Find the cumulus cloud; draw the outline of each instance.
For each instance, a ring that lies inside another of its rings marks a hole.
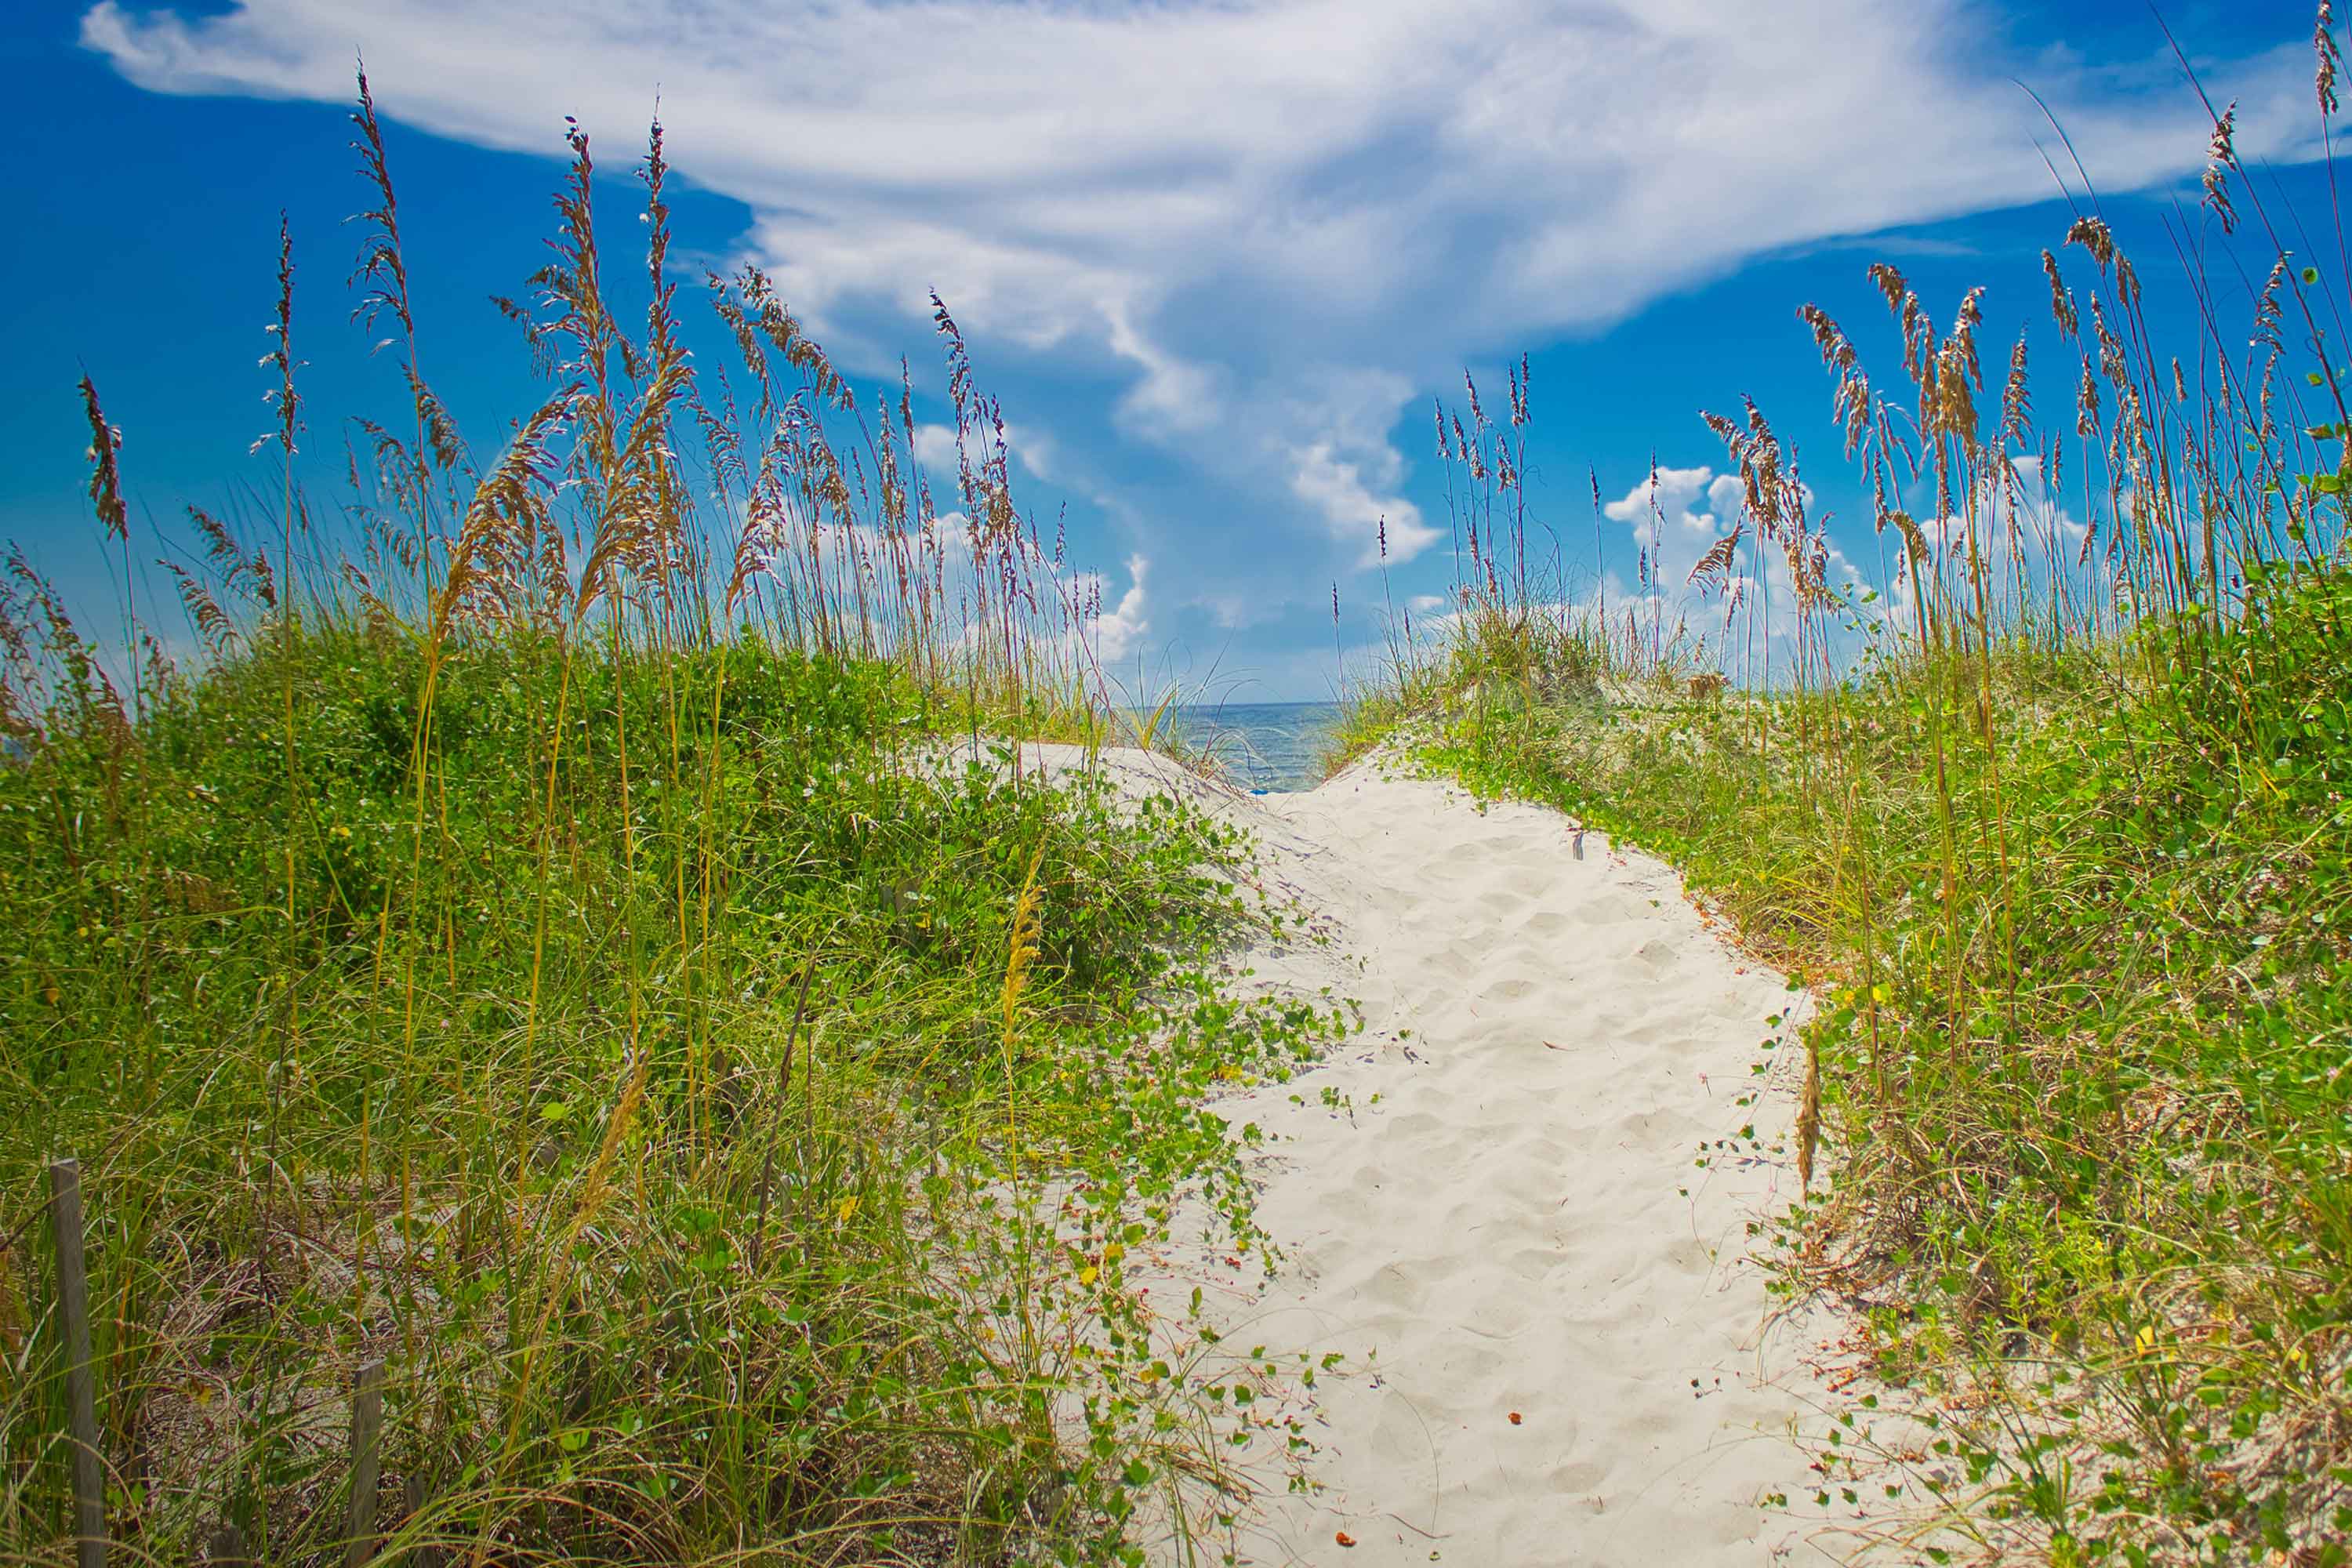
[[[914,449],[916,458],[937,476],[953,475],[958,468],[958,453],[955,430],[949,426],[935,424],[921,424],[915,428]]]
[[[2104,559],[2084,559],[2087,528],[2050,485],[2039,455],[2026,454],[2012,458],[2014,480],[1986,488],[1965,512],[1921,521],[1920,531],[1930,552],[1933,572],[1943,574],[1947,592],[1974,594],[1958,586],[1973,560],[1984,573],[1986,597],[1997,618],[2014,617],[2030,600],[2045,604],[2053,595],[2076,604],[2107,571]],[[1906,571],[1891,573],[1888,619],[1909,626],[1917,587]],[[2125,516],[2130,510],[2128,496],[2120,499]]]
[[[1687,468],[1661,467],[1602,509],[1648,563],[1648,581],[1630,584],[1613,574],[1602,587],[1614,620],[1626,609],[1722,637],[1732,603],[1761,613],[1754,629],[1770,643],[1793,636],[1797,596],[1788,561],[1778,548],[1744,545],[1716,592],[1706,594],[1689,581],[1693,567],[1739,518],[1744,490],[1738,476],[1702,465]],[[1964,613],[1975,613],[1970,556],[1984,573],[1986,598],[1997,620],[2009,622],[2030,606],[2047,606],[2054,597],[2078,606],[2105,569],[2080,562],[2086,529],[2048,483],[2040,457],[2028,453],[2012,458],[2013,480],[1987,487],[1966,512],[1920,521],[1919,531],[1929,554],[1925,576],[1940,582],[1942,594],[1962,597]],[[1824,581],[1849,606],[1822,626],[1838,646],[1852,648],[1851,636],[1875,623],[1885,631],[1911,635],[1920,587],[1891,531],[1878,564],[1867,569],[1833,539],[1824,543]]]
[[[1613,617],[1631,608],[1643,624],[1653,616],[1669,627],[1679,624],[1719,640],[1735,632],[1743,639],[1749,624],[1737,621],[1735,608],[1753,617],[1752,628],[1773,645],[1790,637],[1797,623],[1795,581],[1783,551],[1773,545],[1759,547],[1751,529],[1719,582],[1710,588],[1691,582],[1696,563],[1739,521],[1745,491],[1738,476],[1699,464],[1689,468],[1657,467],[1622,496],[1603,505],[1604,516],[1624,526],[1646,569],[1646,580],[1629,584],[1613,576],[1603,589]],[[1833,542],[1826,546],[1825,577],[1830,587],[1858,605],[1876,585]],[[1733,669],[1745,679],[1748,648],[1738,648]]]
[[[1311,507],[1334,538],[1352,546],[1352,565],[1376,565],[1384,550],[1401,561],[1417,555],[1436,534],[1422,521],[1417,507],[1399,495],[1378,493],[1368,480],[1361,462],[1339,456],[1333,443],[1318,439],[1295,450],[1291,484],[1293,493]],[[1392,481],[1394,462],[1382,462],[1376,466],[1390,470]]]
[[[1086,622],[1088,641],[1097,658],[1105,665],[1117,663],[1139,648],[1151,629],[1147,609],[1146,578],[1150,563],[1139,554],[1129,557],[1126,564],[1130,583],[1115,605]]]
[[[950,491],[958,468],[957,434],[951,425],[923,423],[915,427],[914,452],[945,494]],[[1030,426],[1006,421],[1003,439],[1015,462],[1034,478],[1050,482],[1054,479],[1055,443],[1045,432]],[[971,440],[970,455],[976,464],[985,456],[979,440]]]
[[[752,209],[746,243],[807,316],[880,343],[918,330],[936,286],[972,336],[1117,389],[1106,405],[1118,430],[1236,499],[1227,546],[1174,564],[1198,603],[1232,585],[1213,563],[1284,536],[1302,574],[1371,564],[1383,514],[1395,562],[1438,537],[1402,496],[1410,469],[1392,436],[1406,405],[1460,357],[1604,323],[1768,251],[2045,197],[2042,112],[2009,79],[2028,76],[2111,193],[2194,169],[2209,129],[2163,59],[2091,62],[2054,44],[2039,58],[2001,58],[1986,15],[1958,1],[1796,0],[1739,7],[1693,0],[1265,0],[1117,6],[1066,0],[855,0],[789,9],[756,0],[581,0],[553,11],[379,0],[359,19],[345,0],[239,0],[225,12],[137,11],[103,0],[84,16],[81,37],[129,79],[158,91],[345,99],[354,42],[364,47],[387,114],[486,147],[548,151],[562,113],[612,134],[642,123],[658,89],[677,167]],[[2287,49],[2208,70],[2216,99],[2237,98],[2243,155],[2291,155],[2308,97],[2307,61]],[[1066,467],[1035,443],[1016,447],[1034,473]],[[1683,546],[1673,512],[1655,545],[1670,558]]]
[[[1650,575],[1662,583],[1678,587],[1737,514],[1741,490],[1736,476],[1717,476],[1713,468],[1703,465],[1685,468],[1658,467],[1622,497],[1605,505],[1604,513],[1609,520],[1627,524],[1633,542],[1649,563]]]
[[[1147,581],[1151,561],[1139,552],[1127,557],[1128,586],[1112,601],[1110,583],[1102,573],[1057,565],[1049,550],[1020,539],[1013,544],[1018,552],[1018,567],[1041,605],[1049,601],[1055,605],[1042,628],[1047,642],[1087,664],[1106,667],[1139,650],[1151,632]],[[933,533],[947,604],[964,602],[973,583],[971,519],[963,510],[950,510],[936,517]],[[814,527],[818,552],[828,559],[840,559],[854,547],[858,557],[889,570],[891,545],[879,531],[863,523],[847,530],[822,521]],[[993,634],[992,628],[967,624],[950,634],[967,644]],[[1000,567],[991,561],[991,581]]]

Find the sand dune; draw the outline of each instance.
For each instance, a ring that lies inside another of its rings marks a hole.
[[[1558,814],[1523,804],[1476,805],[1457,788],[1362,766],[1308,794],[1249,799],[1175,782],[1262,835],[1265,870],[1326,919],[1332,941],[1251,953],[1252,984],[1338,992],[1364,1003],[1366,1029],[1341,1056],[1302,1079],[1232,1096],[1220,1113],[1262,1129],[1260,1219],[1286,1254],[1271,1279],[1255,1259],[1180,1244],[1146,1267],[1153,1300],[1178,1309],[1199,1286],[1226,1376],[1254,1379],[1273,1418],[1236,1461],[1257,1496],[1232,1526],[1195,1539],[1191,1561],[1265,1563],[1746,1564],[1780,1559],[1795,1527],[1756,1505],[1769,1490],[1805,1491],[1805,1464],[1782,1435],[1806,1405],[1791,1352],[1765,1332],[1769,1305],[1744,1226],[1795,1179],[1775,1148],[1791,1117],[1788,1095],[1751,1072],[1792,1001],[1780,976],[1748,966],[1706,931],[1667,866],[1576,833]],[[1169,784],[1164,764],[1127,752],[1111,763],[1139,784]],[[1346,1361],[1308,1390],[1287,1373],[1333,1351]],[[1293,1490],[1283,1413],[1312,1444]],[[1156,1560],[1186,1562],[1186,1546],[1168,1541]],[[1737,1138],[1752,1121],[1763,1147]]]

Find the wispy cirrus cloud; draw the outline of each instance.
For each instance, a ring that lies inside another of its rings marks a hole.
[[[1393,564],[1440,537],[1412,501],[1399,423],[1459,359],[1601,325],[1760,255],[2046,196],[2042,111],[2008,79],[2026,72],[2109,192],[2175,177],[2197,166],[2207,126],[2163,59],[1995,58],[1982,10],[1953,1],[1801,0],[1740,7],[1691,1],[1275,0],[1118,6],[1067,0],[852,0],[793,8],[757,0],[583,0],[553,11],[379,0],[360,18],[341,0],[247,0],[216,16],[100,3],[85,15],[81,37],[131,80],[161,92],[344,99],[354,44],[365,48],[385,111],[417,127],[494,148],[547,150],[562,113],[612,132],[642,122],[658,89],[677,168],[751,208],[745,244],[809,318],[878,343],[918,332],[937,287],[977,343],[1076,384],[1110,387],[1095,430],[1035,432],[1024,457],[1083,495],[1108,488],[1113,445],[1146,451],[1192,482],[1125,497],[1117,524],[1162,564],[1154,592],[1220,617],[1250,575],[1313,585],[1375,563],[1382,518]],[[2218,92],[2239,100],[2242,151],[2287,150],[2309,89],[2296,51],[2213,65]]]

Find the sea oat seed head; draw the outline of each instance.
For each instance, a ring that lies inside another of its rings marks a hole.
[[[2336,84],[2341,63],[2340,52],[2333,32],[2334,23],[2331,0],[2318,0],[2313,41],[2316,58],[2315,86],[2318,104],[2323,115],[2333,114],[2338,106]]]

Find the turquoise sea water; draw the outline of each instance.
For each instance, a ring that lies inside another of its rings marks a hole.
[[[1340,715],[1337,703],[1228,703],[1176,708],[1164,722],[1172,722],[1176,737],[1188,747],[1205,747],[1219,761],[1231,781],[1244,787],[1273,792],[1309,789],[1321,781],[1321,751]]]

